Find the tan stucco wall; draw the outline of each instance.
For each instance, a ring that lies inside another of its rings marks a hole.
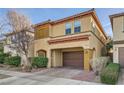
[[[52,28],[52,34],[51,32],[52,36],[52,37],[61,36],[61,35],[65,35],[65,24],[67,23],[71,23],[72,25],[72,29],[71,27],[72,32],[71,30],[72,33],[70,34],[74,34],[74,22],[75,20],[79,20],[81,23],[81,32],[86,31],[90,31],[91,29],[90,30],[90,25],[91,21],[90,23],[91,19],[91,16],[84,16],[84,17],[73,20],[64,22],[60,24],[61,23],[53,25]]]
[[[39,39],[34,41],[34,56],[38,56],[37,53],[38,50],[42,50],[41,49],[46,51],[48,53],[46,55],[48,59],[48,67],[47,65],[48,68],[51,67],[52,64],[51,63],[52,58],[51,60],[52,56],[51,58],[52,54],[51,49],[48,43],[48,40],[51,38],[45,38],[43,39]]]
[[[105,43],[106,43],[106,39],[99,27],[93,17],[91,17],[91,22],[94,24],[98,31],[94,33]],[[93,31],[92,27],[92,23],[90,27],[92,30]]]
[[[58,43],[58,44],[52,44],[48,46],[52,49],[61,49],[61,48],[74,48],[75,47],[89,48],[89,40],[86,40],[86,41],[74,41],[74,42],[66,42],[64,43],[64,42],[63,43]],[[76,35],[73,35],[73,36],[77,36],[77,35],[90,35],[91,34],[91,32],[87,32],[87,33],[76,34]],[[72,35],[66,36],[66,37],[72,37]],[[63,38],[63,37],[59,37],[57,39]],[[64,36],[65,37],[65,36]]]
[[[101,56],[101,50],[103,46],[104,48],[104,45],[97,39],[95,35],[91,34],[93,35],[90,37],[90,49],[91,49],[95,48],[94,53],[94,57],[98,57]]]
[[[46,50],[47,51],[49,49],[55,49],[68,48],[80,47],[85,48],[89,48],[90,44],[89,46],[89,40],[85,41],[81,41],[67,42],[63,43],[65,42],[62,43],[54,44],[49,45],[48,42],[48,40],[51,40],[53,38],[45,38],[43,39],[39,39],[34,41],[34,55],[37,56],[37,52],[36,54],[37,51],[43,49],[41,50]],[[90,32],[86,33],[81,33],[84,35],[88,35],[92,33]],[[67,36],[70,37],[72,36]],[[59,38],[61,38],[60,36]]]
[[[75,51],[79,50],[82,51],[82,49],[91,49],[95,48],[95,54],[92,55],[96,55],[92,57],[97,57],[101,55],[101,49],[103,46],[103,44],[90,32],[86,32],[88,33],[81,33],[85,35],[87,34],[90,35],[90,39],[85,41],[77,41],[69,42],[54,44],[49,45],[48,42],[48,40],[54,39],[52,38],[47,38],[43,39],[35,40],[34,49],[34,56],[37,56],[37,51],[43,49],[41,50],[46,50],[47,52],[47,56],[49,59],[49,63],[48,67],[54,66],[53,67],[61,66],[63,65],[62,62],[63,62],[62,57],[62,52],[67,51]],[[88,54],[89,55],[84,55],[86,56],[90,55]],[[88,67],[90,66],[88,65],[87,65]],[[61,38],[63,37],[58,37]],[[85,59],[88,60],[90,59]]]
[[[85,48],[83,47],[88,48],[89,48],[89,41],[82,41],[68,42],[64,43],[54,44],[49,45],[48,42],[49,39],[50,41],[50,38],[45,38],[47,39],[43,39],[35,40],[34,43],[34,55],[37,56],[37,52],[36,54],[37,51],[43,49],[41,50],[46,50],[47,51],[49,49],[55,49],[68,48],[80,47]]]
[[[117,17],[113,18],[113,38],[114,36],[113,40],[115,41],[124,40],[124,16],[119,16],[121,17]]]
[[[62,57],[63,57],[62,52],[61,50],[52,50],[52,67],[59,67],[63,66],[63,62]]]
[[[77,47],[75,48],[68,48],[62,49],[62,52],[66,52],[73,51],[81,51],[85,50],[81,47]]]
[[[93,57],[93,50],[91,49],[84,49],[84,70],[90,71],[91,67],[90,69],[90,61]]]
[[[34,41],[34,56],[37,56],[37,51],[42,49],[43,50],[47,51],[49,48],[48,42],[46,42],[50,39],[49,38],[45,38],[43,39],[39,39]]]

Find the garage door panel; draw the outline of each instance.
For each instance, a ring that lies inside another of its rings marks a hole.
[[[64,52],[63,55],[63,62],[64,66],[69,66],[79,68],[83,68],[83,52],[79,51],[74,51],[76,52]]]
[[[122,48],[119,48],[119,60],[120,66],[124,68],[124,47],[120,47]]]

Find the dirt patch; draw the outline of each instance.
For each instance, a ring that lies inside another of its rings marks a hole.
[[[46,69],[48,68],[34,68],[30,71],[32,72],[27,72],[23,71],[21,67],[17,67],[3,64],[0,64],[0,70],[4,70],[15,71],[27,73],[31,73],[41,71]]]

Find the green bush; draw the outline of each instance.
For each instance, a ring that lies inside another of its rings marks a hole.
[[[14,66],[19,66],[21,62],[21,58],[19,56],[16,56],[12,57],[6,57],[5,60],[5,64],[11,65]]]
[[[3,53],[1,54],[0,55],[0,63],[3,64],[4,62],[5,57],[8,57],[10,55],[7,53]]]
[[[33,57],[32,59],[31,57],[32,67],[43,68],[41,67],[46,67],[48,62],[48,58],[44,57]]]
[[[118,78],[120,70],[120,65],[116,63],[109,63],[111,64],[107,64],[109,65],[102,71],[100,76],[101,80],[102,83],[111,84],[116,84],[116,83],[118,80]]]
[[[0,63],[3,64],[4,62],[4,54],[0,54]]]
[[[3,48],[0,48],[0,54],[3,54]]]

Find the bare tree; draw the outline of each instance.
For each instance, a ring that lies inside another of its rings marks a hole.
[[[30,62],[28,57],[29,51],[30,46],[33,39],[33,37],[28,33],[31,31],[33,31],[33,28],[32,28],[30,20],[24,15],[21,14],[15,11],[9,11],[8,10],[7,17],[11,31],[12,31],[14,40],[13,40],[15,48],[17,51],[17,53],[19,53],[21,57],[21,65],[23,69],[24,70],[29,71],[31,68],[31,62]]]
[[[7,25],[8,25],[8,23],[5,18],[1,17],[0,22],[0,39],[2,39],[3,38],[5,33],[6,33],[8,29],[6,29]]]
[[[3,25],[1,21],[0,22],[0,38],[2,35],[3,30],[2,30],[4,25]]]

